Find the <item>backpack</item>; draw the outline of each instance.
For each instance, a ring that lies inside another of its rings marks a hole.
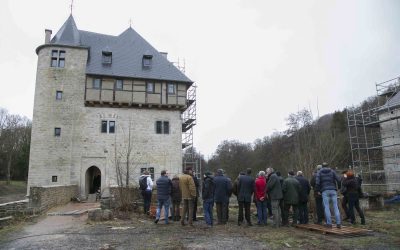
[[[141,190],[143,190],[143,191],[147,189],[147,178],[149,177],[143,177],[143,178],[139,180],[139,185]]]

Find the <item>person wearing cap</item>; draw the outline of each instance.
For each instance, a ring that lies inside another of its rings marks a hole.
[[[193,201],[196,196],[196,189],[195,184],[192,177],[192,168],[188,167],[189,168],[186,168],[184,172],[179,178],[179,184],[182,195],[183,205],[183,213],[181,217],[181,225],[184,226],[185,224],[185,219],[187,216],[189,225],[193,226]]]
[[[302,171],[298,171],[295,178],[298,180],[301,186],[301,190],[299,200],[298,211],[299,209],[299,220],[300,224],[308,224],[308,198],[311,188],[309,181],[303,176],[303,172]]]
[[[341,223],[340,212],[338,207],[337,198],[337,185],[340,185],[340,178],[333,169],[329,168],[328,164],[324,162],[322,165],[322,169],[317,173],[316,180],[316,187],[318,192],[322,194],[323,201],[326,221],[326,227],[332,228],[332,224],[330,206],[330,201],[332,201],[334,211],[336,220],[336,226],[339,230],[341,227]]]
[[[202,196],[203,202],[204,218],[206,223],[209,227],[213,226],[213,215],[214,195],[214,191],[215,189],[214,184],[213,177],[211,173],[207,171],[208,172],[205,172],[203,181],[202,186]]]
[[[284,209],[282,221],[283,226],[288,226],[289,224],[289,212],[290,208],[292,208],[293,214],[292,220],[293,218],[292,224],[293,226],[297,224],[298,216],[298,207],[300,194],[301,190],[301,186],[299,182],[295,177],[294,171],[289,171],[288,174],[288,178],[285,179],[283,183],[282,189],[284,202]]]
[[[214,201],[216,205],[217,217],[217,221],[219,225],[224,224],[226,224],[227,220],[227,208],[229,200],[229,197],[231,193],[232,187],[231,181],[225,176],[224,177],[223,171],[222,169],[218,169],[214,178]]]
[[[316,178],[318,171],[320,171],[322,169],[322,165],[317,165],[317,166],[310,181],[310,184],[313,190],[315,203],[316,204],[315,208],[316,206],[317,221],[314,222],[321,225],[324,218],[324,212],[322,196],[317,190],[316,187]]]

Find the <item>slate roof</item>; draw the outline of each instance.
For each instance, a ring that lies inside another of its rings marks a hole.
[[[69,17],[51,41],[51,44],[57,44],[69,46],[89,47],[89,57],[86,69],[87,74],[112,76],[115,77],[121,77],[147,79],[173,81],[184,82],[189,84],[194,83],[134,30],[130,27],[118,36],[114,36],[79,30],[78,29],[71,14]],[[112,52],[112,64],[103,64],[102,59],[102,51],[108,52]],[[151,67],[143,67],[142,62],[143,55],[152,55],[152,63]]]
[[[384,111],[388,109],[392,109],[396,108],[400,106],[400,92],[397,92],[394,96],[387,101],[382,107],[380,107],[379,111]]]

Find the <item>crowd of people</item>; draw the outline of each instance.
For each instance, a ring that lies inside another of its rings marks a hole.
[[[312,188],[314,193],[316,216],[315,223],[322,224],[325,219],[325,227],[333,228],[330,205],[333,206],[336,227],[340,229],[342,225],[342,220],[338,204],[338,189],[343,196],[341,204],[345,217],[350,223],[355,224],[356,220],[354,210],[358,212],[362,224],[365,224],[365,218],[358,199],[362,196],[361,185],[362,179],[355,176],[351,170],[342,172],[341,176],[337,175],[336,171],[330,168],[326,162],[317,166],[310,181],[305,178],[302,171],[288,171],[288,178],[283,178],[279,172],[270,167],[263,171],[259,171],[254,179],[250,168],[240,173],[238,177],[233,181],[225,174],[223,169],[218,169],[213,175],[210,171],[204,173],[202,182],[196,177],[192,168],[186,168],[183,174],[174,176],[171,181],[166,170],[161,171],[161,176],[156,180],[157,192],[157,204],[155,223],[159,222],[162,209],[164,207],[164,223],[168,224],[170,212],[173,221],[180,221],[182,226],[188,224],[193,226],[193,221],[197,221],[197,204],[201,194],[205,222],[208,227],[212,227],[215,223],[221,225],[226,224],[229,218],[229,200],[233,193],[237,197],[238,205],[238,212],[237,225],[241,226],[245,223],[249,226],[253,226],[250,209],[253,202],[257,209],[257,225],[265,226],[269,217],[273,227],[289,226],[289,215],[292,210],[291,226],[309,223],[309,197]],[[144,212],[149,214],[153,185],[149,173],[145,171],[141,176],[139,181],[144,201]],[[216,208],[216,222],[213,215],[214,204]],[[180,207],[183,203],[182,214]]]

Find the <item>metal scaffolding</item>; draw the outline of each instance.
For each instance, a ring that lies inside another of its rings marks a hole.
[[[195,83],[187,90],[187,108],[182,114],[182,138],[183,160],[183,170],[187,167],[192,167],[195,172],[197,177],[200,178],[201,174],[201,161],[198,153],[195,152],[193,145],[193,128],[196,124],[197,109],[196,108],[196,93],[197,87]]]
[[[377,96],[374,98],[358,107],[347,108],[347,113],[348,131],[352,157],[352,167],[354,171],[362,177],[364,190],[368,192],[385,192],[398,190],[399,185],[400,153],[400,149],[398,141],[400,137],[400,131],[399,114],[400,106],[393,102],[396,99],[400,89],[400,78],[395,78],[388,81],[376,84]]]

